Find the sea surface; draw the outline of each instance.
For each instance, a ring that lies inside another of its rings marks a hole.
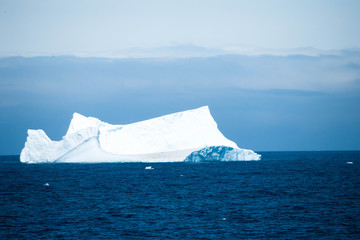
[[[0,156],[0,239],[360,239],[360,151],[347,152],[260,152],[263,156],[262,161],[238,162],[183,163],[113,163],[91,164],[21,164],[18,156]],[[144,168],[152,165],[151,171]]]

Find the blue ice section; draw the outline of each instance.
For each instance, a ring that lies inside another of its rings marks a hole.
[[[251,160],[244,156],[248,155],[241,149],[236,149],[231,147],[223,146],[209,146],[211,147],[206,147],[201,149],[197,151],[192,152],[185,160],[185,162],[197,162],[218,161],[228,161],[247,160]]]

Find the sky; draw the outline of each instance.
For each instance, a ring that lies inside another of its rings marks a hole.
[[[89,53],[98,54],[104,52],[135,48],[156,48],[169,46],[189,44],[209,48],[243,49],[250,48],[283,49],[305,47],[312,47],[326,50],[359,47],[360,39],[360,17],[359,13],[360,4],[359,0],[296,0],[292,1],[284,0],[248,0],[244,1],[232,0],[217,1],[207,0],[199,0],[195,1],[187,0],[180,1],[164,0],[145,1],[133,0],[129,1],[113,0],[84,1],[56,0],[51,1],[41,0],[0,0],[0,27],[1,31],[0,48],[1,55],[31,55]]]
[[[0,155],[18,155],[25,144],[28,129],[43,129],[51,139],[58,140],[65,134],[74,112],[95,117],[113,124],[126,124],[176,112],[208,105],[213,116],[223,134],[241,147],[261,151],[356,150],[360,150],[360,30],[360,1],[200,1],[12,1],[0,0]]]

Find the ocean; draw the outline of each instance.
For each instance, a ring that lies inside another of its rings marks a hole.
[[[0,156],[0,239],[360,239],[360,151],[332,152],[262,152],[262,161],[190,163],[147,163],[55,164],[21,164],[18,156]],[[144,169],[150,165],[153,169]]]

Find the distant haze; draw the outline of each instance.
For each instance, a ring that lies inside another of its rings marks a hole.
[[[360,1],[356,0],[297,0],[293,1],[283,0],[249,0],[245,1],[227,0],[221,1],[203,0],[193,1],[187,0],[179,1],[157,0],[152,1],[84,0],[75,1],[63,0],[46,1],[42,0],[1,0],[0,5],[0,52],[1,56],[18,55],[24,56],[47,55],[70,55],[80,53],[98,56],[106,55],[110,52],[122,51],[135,48],[150,49],[181,45],[193,45],[209,48],[233,50],[235,51],[253,49],[284,49],[306,47],[312,47],[323,50],[339,49],[359,47],[360,39]]]

